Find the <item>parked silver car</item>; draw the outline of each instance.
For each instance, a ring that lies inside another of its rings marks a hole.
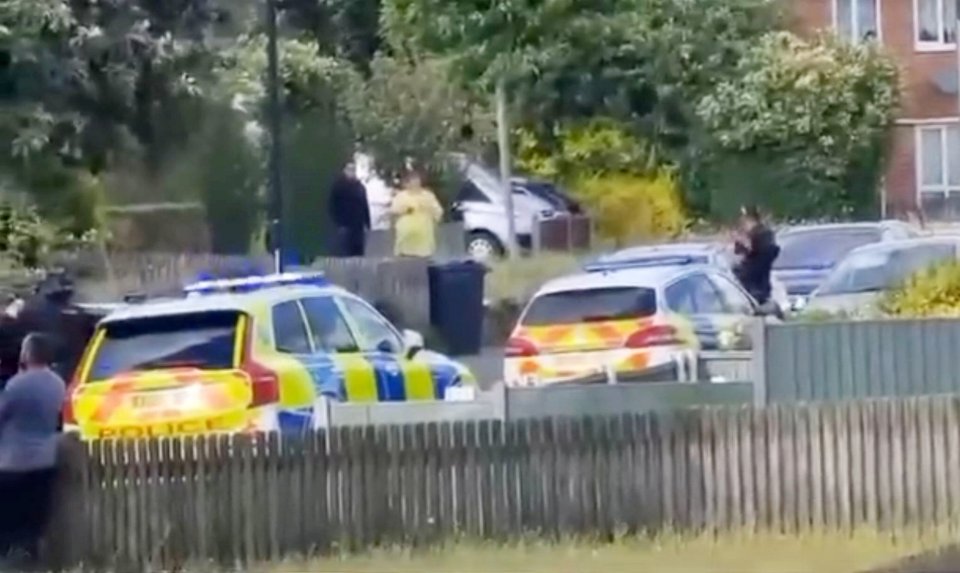
[[[911,275],[925,268],[943,261],[960,258],[960,237],[941,236],[869,244],[851,251],[829,275],[818,289],[814,291],[806,307],[808,311],[839,312],[856,312],[869,311],[884,292],[899,285]]]

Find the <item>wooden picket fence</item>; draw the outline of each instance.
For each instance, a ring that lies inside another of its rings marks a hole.
[[[83,563],[92,567],[172,569],[186,563],[214,562],[227,566],[390,544],[431,544],[455,537],[507,540],[524,534],[551,537],[612,535],[619,532],[770,530],[788,533],[810,530],[896,529],[954,523],[960,515],[960,397],[930,397],[841,404],[722,409],[710,408],[599,419],[560,419],[508,422],[464,422],[374,428],[344,428],[297,438],[221,436],[174,441],[102,442],[87,449],[74,440],[65,445],[67,468],[60,492],[61,505],[48,544],[51,567]]]

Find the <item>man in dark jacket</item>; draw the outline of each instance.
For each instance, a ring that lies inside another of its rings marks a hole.
[[[755,299],[760,305],[764,305],[770,300],[772,288],[771,283],[771,273],[773,264],[780,252],[774,233],[764,224],[756,207],[742,207],[740,232],[736,238],[735,247],[735,252],[742,257],[735,270],[737,276],[743,286]]]
[[[335,180],[330,191],[328,208],[330,217],[336,228],[337,233],[338,255],[344,257],[363,257],[365,250],[366,233],[371,227],[371,220],[365,187],[357,178],[355,165],[351,162],[346,165],[341,175]]]

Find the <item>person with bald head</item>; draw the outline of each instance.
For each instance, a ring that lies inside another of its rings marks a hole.
[[[0,551],[5,555],[13,554],[31,562],[38,557],[38,545],[47,523],[52,490],[56,472],[60,418],[66,395],[66,386],[63,380],[51,367],[55,357],[55,345],[46,334],[30,333],[23,339],[20,356],[20,370],[7,384],[0,396],[0,514]]]

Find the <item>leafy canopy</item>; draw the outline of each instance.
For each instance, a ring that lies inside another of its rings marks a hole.
[[[838,215],[864,209],[875,201],[877,178],[882,171],[882,156],[898,106],[898,85],[896,64],[873,43],[851,44],[826,34],[808,42],[785,31],[765,35],[744,57],[733,74],[716,83],[713,89],[698,101],[696,112],[708,136],[707,149],[715,153],[717,162],[734,163],[745,158],[762,159],[761,170],[778,169],[780,181],[794,181],[795,185],[772,186],[767,193],[790,194],[790,199],[771,197],[769,202],[794,213]],[[741,183],[757,182],[744,171]]]

